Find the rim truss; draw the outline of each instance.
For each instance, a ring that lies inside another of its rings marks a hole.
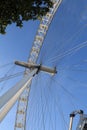
[[[44,39],[48,30],[50,24],[52,20],[54,15],[62,1],[63,0],[59,0],[55,2],[52,8],[50,8],[50,10],[42,19],[36,34],[33,44],[28,60],[28,63],[34,63],[32,64],[36,63],[41,49]],[[27,109],[29,94],[31,85],[27,85],[29,86],[26,86],[26,88],[19,98],[18,103],[16,115],[15,125],[14,130],[25,130],[26,128],[26,121]],[[26,75],[28,73],[32,70],[26,69],[25,72]]]

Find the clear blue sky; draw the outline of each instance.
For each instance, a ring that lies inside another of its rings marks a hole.
[[[40,73],[36,76],[33,83],[32,82],[32,87],[30,95],[30,99],[28,111],[27,121],[27,125],[26,130],[67,130],[69,121],[69,115],[73,110],[82,109],[87,113],[87,106],[86,102],[87,96],[87,0],[63,0],[62,4],[56,13],[49,29],[46,37],[39,57],[38,62],[51,67],[56,67],[58,71],[57,75],[53,77],[46,74]],[[0,66],[9,63],[13,62],[16,60],[27,61],[34,39],[37,30],[39,25],[39,21],[24,22],[24,27],[21,29],[15,27],[15,25],[9,26],[7,29],[7,34],[3,36],[0,34]],[[0,125],[0,130],[14,130],[14,124],[16,108],[17,106],[15,105]],[[4,88],[0,92],[0,96],[3,93],[13,85],[22,77],[19,77],[5,83],[4,83],[0,83],[0,90],[4,84]],[[10,74],[15,72],[24,71],[24,68],[16,67],[15,71],[10,73],[9,69],[13,66],[12,64],[0,69],[0,78],[9,71]],[[75,126],[74,129],[75,130]]]

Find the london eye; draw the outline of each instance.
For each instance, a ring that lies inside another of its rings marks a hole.
[[[87,112],[87,107],[86,103],[87,95],[87,44],[87,0],[82,1],[82,0],[77,1],[75,0],[60,0],[55,2],[53,8],[51,8],[49,12],[43,17],[41,21],[34,22],[30,22],[30,30],[26,22],[22,31],[16,29],[12,32],[10,32],[14,29],[14,25],[8,30],[8,34],[5,38],[1,37],[1,63],[0,68],[1,72],[0,85],[0,115],[1,115],[0,119],[1,123],[0,125],[1,129],[16,130],[67,130],[69,126],[68,127],[69,119],[69,115],[71,111],[81,109]],[[74,129],[76,129],[78,117],[75,124]],[[15,63],[20,65],[15,65],[12,61],[16,61]],[[4,43],[4,48],[2,45]]]

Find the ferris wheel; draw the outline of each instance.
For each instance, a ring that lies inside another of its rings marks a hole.
[[[47,130],[47,128],[54,130],[59,129],[66,129],[68,128],[66,116],[66,113],[68,113],[74,109],[79,109],[79,107],[86,110],[86,106],[87,106],[85,102],[86,98],[86,92],[87,80],[86,82],[87,72],[86,70],[87,66],[87,53],[86,55],[87,48],[86,31],[87,33],[86,24],[85,11],[84,7],[87,2],[83,2],[80,0],[81,4],[77,12],[73,12],[78,6],[78,1],[73,3],[71,8],[72,0],[68,3],[65,1],[59,0],[54,3],[53,8],[50,8],[50,11],[42,19],[36,34],[30,54],[27,62],[16,61],[15,64],[26,67],[24,74],[23,79],[14,86],[3,95],[0,98],[0,122],[5,117],[12,107],[18,99],[18,102],[14,130],[20,130],[35,129]],[[48,32],[49,25],[50,25],[54,15],[58,8],[58,11],[62,10],[62,13],[57,15],[60,20],[57,31],[54,21],[58,20],[56,17],[53,21],[54,31],[50,28]],[[44,41],[47,31],[49,35],[50,40]],[[38,84],[38,88],[33,88],[30,86],[34,85]],[[51,38],[50,36],[50,32],[52,33],[57,32]],[[35,128],[33,128],[27,124],[32,121],[31,125]],[[39,92],[33,95],[33,91]],[[43,56],[40,51],[45,54],[43,58]],[[36,98],[35,104],[32,103]],[[42,80],[45,80],[42,86]],[[52,41],[54,45],[50,44]],[[45,47],[47,43],[48,48]],[[29,109],[30,104],[32,107]],[[33,78],[34,82],[31,82]],[[61,25],[62,27],[63,30],[61,30]],[[45,72],[48,73],[49,74],[45,74]],[[29,114],[29,117],[26,116]]]

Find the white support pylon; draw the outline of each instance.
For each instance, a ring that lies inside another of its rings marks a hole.
[[[0,122],[1,122],[10,110],[13,106],[19,97],[22,93],[26,87],[26,85],[29,85],[31,80],[33,79],[31,78],[30,78],[27,83],[20,88],[19,91],[17,91],[15,95],[12,97],[11,98],[1,110],[0,113]],[[17,85],[17,87],[18,87],[18,86]]]
[[[31,81],[33,77],[37,72],[37,69],[34,69],[31,73],[26,76],[19,82],[13,87],[9,90],[3,95],[0,97],[0,123],[7,114],[17,100],[24,90],[25,90],[26,86],[30,85]]]

